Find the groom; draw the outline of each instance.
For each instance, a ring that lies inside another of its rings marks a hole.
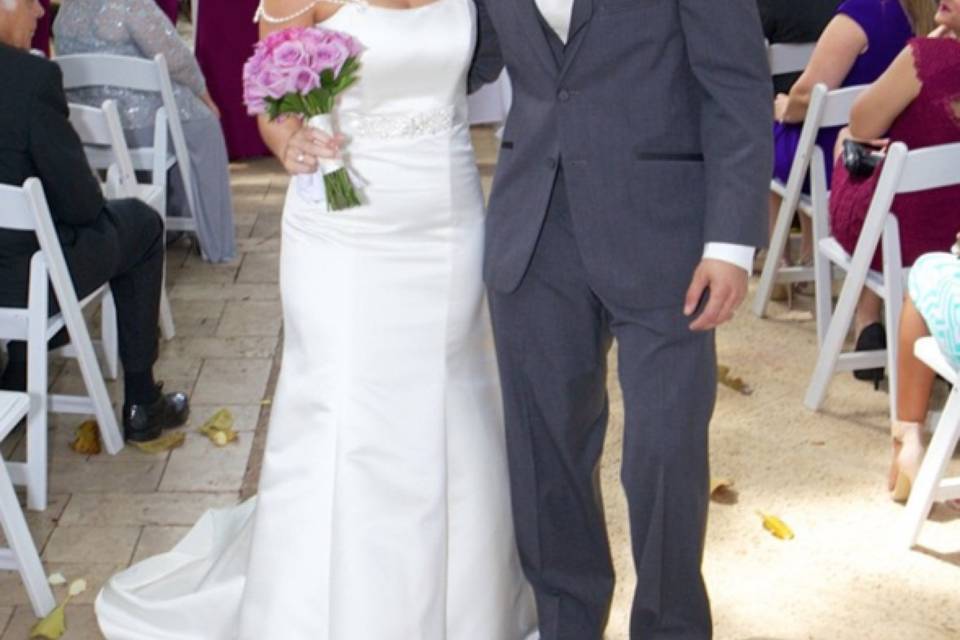
[[[708,424],[714,407],[716,361],[713,328],[729,320],[745,295],[754,249],[766,240],[765,209],[772,154],[770,82],[755,0],[479,0],[479,40],[471,76],[471,89],[497,78],[505,64],[513,85],[513,105],[506,125],[488,212],[485,267],[503,386],[516,534],[523,567],[536,595],[542,640],[600,640],[607,620],[614,581],[597,473],[607,422],[606,355],[614,337],[619,347],[618,369],[626,412],[621,476],[629,503],[630,527],[638,584],[632,608],[631,639],[696,640],[711,638],[711,616],[701,568],[708,501]]]

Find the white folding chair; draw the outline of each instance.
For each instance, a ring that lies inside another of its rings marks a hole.
[[[816,41],[806,43],[776,43],[767,45],[768,60],[772,76],[800,72],[806,68],[816,46]]]
[[[815,211],[815,204],[821,207],[822,215],[827,215],[828,194],[825,188],[822,199],[815,203],[812,195],[808,198],[802,195],[803,183],[809,172],[821,171],[825,186],[826,162],[831,162],[833,149],[822,150],[815,144],[819,133],[823,128],[845,126],[848,122],[853,103],[867,86],[858,86],[830,91],[821,83],[814,88],[786,185],[775,179],[771,182],[771,189],[782,196],[781,205],[774,224],[759,284],[753,302],[753,313],[759,317],[764,317],[775,284],[815,281],[815,267],[803,266],[784,267],[779,264],[788,242],[795,211],[815,218],[820,214]]]
[[[162,54],[158,54],[153,60],[124,56],[93,54],[77,54],[53,58],[62,70],[65,90],[94,86],[108,86],[160,93],[162,104],[155,117],[153,146],[130,149],[130,155],[134,169],[152,172],[151,183],[159,189],[157,209],[163,218],[166,229],[196,233],[196,223],[192,212],[196,211],[193,195],[189,157],[185,139],[166,63]],[[174,166],[178,168],[185,189],[191,216],[166,218],[167,171]],[[160,308],[160,325],[164,338],[171,339],[175,336],[175,326],[164,286]],[[108,154],[107,158],[97,159],[98,150],[92,149],[86,153],[94,166],[109,165],[111,152],[105,149],[98,152]],[[168,149],[168,134],[173,146],[172,155]]]
[[[152,184],[141,184],[137,182],[132,162],[120,121],[115,102],[109,99],[100,108],[69,104],[70,122],[80,138],[92,168],[107,171],[107,183],[103,186],[108,198],[136,197],[155,208],[161,207],[164,196],[161,188]],[[107,375],[111,380],[118,376],[119,362],[117,344],[117,327],[112,295],[108,292],[104,299],[105,307],[102,311],[102,332]]]
[[[817,290],[818,325],[821,321],[828,327],[821,344],[816,366],[803,403],[812,410],[818,410],[824,401],[830,381],[835,372],[886,366],[888,372],[891,421],[896,419],[897,384],[897,346],[899,322],[904,293],[904,283],[909,271],[902,266],[898,223],[891,206],[897,194],[925,191],[960,184],[960,143],[930,147],[911,151],[900,141],[889,148],[875,192],[852,257],[829,233],[829,221],[826,215],[818,215],[814,220],[814,228],[818,277],[829,278],[830,265],[834,265],[847,273],[835,310],[831,308],[828,287],[818,283]],[[850,328],[861,292],[866,286],[884,300],[888,349],[865,352],[842,353],[843,344]],[[881,249],[883,271],[878,273],[869,267],[879,245]]]
[[[958,372],[944,355],[932,337],[926,337],[917,341],[914,348],[915,356],[943,378],[952,386],[947,402],[939,420],[917,476],[913,484],[903,519],[902,540],[905,547],[909,548],[914,545],[935,501],[960,500],[960,477],[944,478],[945,472],[960,439],[960,390],[958,386]]]
[[[0,337],[27,342],[27,389],[30,399],[30,408],[27,417],[27,458],[25,463],[7,463],[13,482],[27,487],[27,507],[34,510],[45,510],[47,498],[47,412],[92,414],[96,416],[104,446],[108,453],[115,454],[123,448],[124,443],[90,336],[81,310],[88,305],[102,300],[110,288],[104,285],[81,301],[77,298],[40,182],[37,178],[30,178],[20,187],[0,185],[0,228],[35,232],[40,248],[31,259],[28,301],[27,308],[0,308]],[[72,396],[48,393],[48,341],[65,326],[89,396]],[[48,297],[50,285],[61,309],[58,313],[49,316]]]
[[[38,554],[16,495],[5,462],[0,454],[0,522],[9,548],[0,549],[0,569],[15,570],[19,572],[35,614],[38,618],[47,615],[55,606],[55,601]],[[25,393],[19,393],[0,391],[0,443],[27,414],[31,405],[29,396]]]

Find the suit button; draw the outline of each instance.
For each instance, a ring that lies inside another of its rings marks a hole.
[[[570,98],[571,97],[570,93],[566,90],[560,90],[558,93],[558,99],[562,102],[567,102]]]

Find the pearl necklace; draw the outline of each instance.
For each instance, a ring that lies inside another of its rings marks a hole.
[[[271,15],[264,9],[264,0],[260,0],[259,5],[255,13],[253,21],[256,23],[262,20],[271,24],[279,24],[291,21],[304,15],[312,11],[314,7],[322,1],[332,4],[344,5],[356,3],[361,5],[366,4],[366,0],[312,0],[303,8],[287,16],[277,17]]]

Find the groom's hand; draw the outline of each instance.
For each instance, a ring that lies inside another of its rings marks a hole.
[[[703,259],[696,269],[686,295],[684,314],[689,317],[695,312],[705,292],[709,291],[708,302],[700,315],[689,326],[692,331],[705,331],[713,329],[730,320],[746,296],[748,281],[748,273],[738,266],[721,260],[711,259]]]

